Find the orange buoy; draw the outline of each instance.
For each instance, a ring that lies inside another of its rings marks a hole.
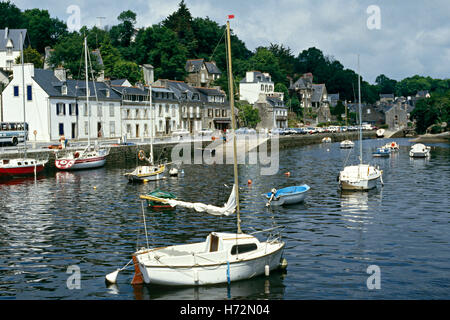
[[[248,181],[249,186],[251,183],[252,185],[252,180],[250,178]]]
[[[290,176],[290,172],[287,172],[283,174],[287,175],[285,176]]]

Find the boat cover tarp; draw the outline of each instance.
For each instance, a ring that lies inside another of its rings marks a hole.
[[[166,199],[155,197],[151,197],[147,196],[146,199],[151,198],[151,200],[167,203],[173,207],[178,206],[196,210],[198,212],[205,212],[212,215],[221,216],[221,215],[228,216],[234,213],[236,207],[235,186],[234,185],[231,193],[227,202],[223,207],[219,207],[202,203],[197,202],[197,203],[186,202],[173,199]]]

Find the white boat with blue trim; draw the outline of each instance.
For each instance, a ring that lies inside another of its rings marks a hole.
[[[271,192],[264,194],[269,201],[268,201],[267,205],[286,205],[299,203],[304,201],[306,197],[307,193],[310,189],[309,185],[305,184],[298,186],[292,186],[284,188],[277,190],[272,188]]]

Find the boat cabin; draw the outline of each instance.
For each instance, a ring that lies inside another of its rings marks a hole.
[[[245,253],[253,251],[258,249],[259,240],[251,235],[241,234],[219,233],[213,232],[209,234],[206,240],[206,252],[227,251],[232,255]]]

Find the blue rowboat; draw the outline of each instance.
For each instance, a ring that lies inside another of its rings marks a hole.
[[[273,188],[271,192],[264,194],[269,201],[266,205],[278,205],[293,204],[303,202],[305,199],[306,195],[310,188],[308,185],[304,184],[305,185],[287,187],[277,190]]]
[[[391,152],[390,148],[380,147],[382,148],[377,148],[377,150],[371,154],[375,157],[389,157],[389,156]]]

